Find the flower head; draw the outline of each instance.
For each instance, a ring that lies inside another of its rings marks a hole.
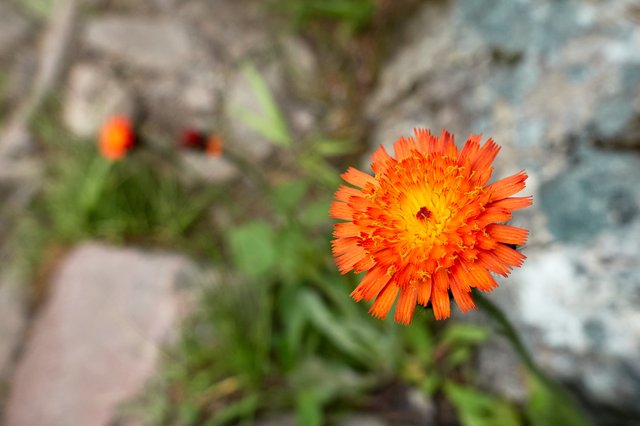
[[[383,319],[396,302],[395,321],[409,325],[417,304],[424,306],[431,304],[436,319],[444,319],[450,316],[450,292],[461,310],[467,312],[475,307],[470,288],[491,292],[497,285],[491,273],[507,276],[512,268],[521,265],[526,256],[509,246],[525,244],[528,236],[528,230],[503,224],[512,217],[512,211],[532,205],[532,197],[510,197],[524,188],[527,176],[524,171],[487,185],[493,170],[491,165],[500,148],[491,138],[481,146],[481,135],[471,135],[460,152],[454,144],[453,135],[444,130],[439,138],[427,130],[416,129],[414,137],[400,138],[394,145],[395,159],[382,146],[372,155],[374,177],[351,167],[341,177],[354,187],[343,185],[337,191],[330,212],[331,217],[347,221],[335,224],[332,246],[337,265],[343,274],[351,271],[367,273],[350,296],[357,301],[376,299],[368,312]]]
[[[209,156],[214,157],[220,157],[223,152],[223,140],[218,134],[213,134],[208,137],[206,145],[206,152]]]
[[[109,160],[115,161],[122,158],[134,147],[135,139],[132,123],[127,117],[121,116],[114,116],[105,122],[101,129],[99,139],[99,149],[102,155]]]

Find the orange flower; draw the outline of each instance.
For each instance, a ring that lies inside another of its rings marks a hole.
[[[219,135],[213,134],[207,139],[206,152],[209,156],[216,157],[220,157],[223,152],[223,140]]]
[[[99,143],[99,149],[102,155],[109,160],[115,161],[124,157],[128,151],[132,149],[134,145],[134,133],[132,125],[129,119],[123,116],[114,116],[105,122],[100,132]]]
[[[475,307],[470,288],[491,292],[497,285],[490,272],[507,276],[512,268],[522,264],[526,256],[509,246],[525,244],[528,236],[528,230],[502,224],[512,217],[512,211],[532,205],[532,197],[510,197],[524,188],[527,176],[524,171],[487,185],[493,170],[491,164],[501,148],[491,139],[481,146],[481,135],[471,135],[460,152],[454,144],[453,135],[444,130],[438,139],[427,130],[415,129],[415,137],[401,138],[394,145],[395,159],[381,146],[372,156],[374,177],[350,167],[341,177],[357,189],[343,184],[337,191],[330,212],[331,217],[347,221],[335,225],[332,246],[337,265],[343,274],[351,271],[367,273],[350,296],[357,301],[376,299],[368,312],[379,318],[385,318],[397,298],[395,320],[400,323],[410,324],[417,303],[425,307],[431,302],[436,320],[450,317],[450,291],[461,310],[467,312]]]

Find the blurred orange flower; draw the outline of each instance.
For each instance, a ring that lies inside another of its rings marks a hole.
[[[102,155],[109,160],[115,161],[122,158],[134,147],[135,139],[132,123],[127,117],[121,116],[114,116],[107,120],[101,128],[99,139],[99,149]]]
[[[524,188],[527,176],[524,171],[487,185],[494,169],[490,166],[501,148],[491,139],[481,146],[481,135],[471,135],[460,152],[454,144],[453,135],[444,130],[439,138],[424,129],[415,129],[415,137],[401,138],[394,145],[395,159],[382,146],[372,155],[374,177],[351,167],[341,177],[354,187],[340,185],[330,210],[331,217],[347,221],[335,224],[332,248],[339,269],[344,274],[350,271],[367,273],[350,296],[357,301],[376,299],[369,311],[374,317],[385,318],[397,299],[394,320],[405,325],[411,322],[416,305],[432,305],[436,320],[450,317],[450,291],[461,310],[467,312],[475,307],[470,288],[491,292],[497,285],[490,272],[507,276],[513,267],[521,266],[526,256],[509,246],[525,244],[528,236],[528,230],[502,224],[512,217],[512,211],[532,205],[532,197],[510,197]]]
[[[206,152],[209,156],[216,157],[220,157],[223,152],[223,139],[219,136],[213,133],[207,140]]]

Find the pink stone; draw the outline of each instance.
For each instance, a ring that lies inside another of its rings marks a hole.
[[[118,405],[138,394],[157,367],[160,347],[176,337],[180,322],[193,306],[193,292],[184,284],[189,272],[195,272],[194,264],[181,256],[110,247],[95,243],[86,243],[74,249],[63,263],[51,283],[50,297],[35,322],[23,356],[18,365],[6,408],[5,419],[6,426],[80,426],[107,425],[114,420]]]

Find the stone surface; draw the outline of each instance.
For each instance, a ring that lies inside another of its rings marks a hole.
[[[354,413],[343,417],[337,422],[337,426],[387,426],[388,424],[385,420],[377,416],[372,415],[368,414],[360,414]]]
[[[492,339],[487,343],[482,345],[479,349],[477,364],[476,382],[479,387],[504,396],[510,400],[518,403],[525,404],[528,398],[527,372],[520,359],[509,342],[500,336]]]
[[[11,375],[15,354],[21,342],[27,323],[26,300],[25,289],[15,275],[15,270],[5,269],[0,277],[0,388],[5,388]]]
[[[183,153],[182,158],[186,167],[196,175],[196,177],[210,183],[222,183],[227,182],[239,176],[239,171],[236,166],[224,157],[212,157],[202,153]]]
[[[86,63],[81,63],[74,66],[70,73],[63,114],[65,122],[69,129],[79,136],[88,137],[96,135],[102,125],[110,116],[117,115],[132,116],[134,111],[134,101],[127,90],[113,75],[99,67]]]
[[[427,3],[408,25],[400,47],[385,65],[378,86],[370,100],[367,113],[372,125],[372,150],[382,143],[389,149],[398,136],[410,134],[413,126],[450,129],[463,141],[469,133],[485,133],[504,147],[496,162],[496,179],[525,167],[530,175],[525,193],[534,195],[534,207],[516,214],[512,224],[531,229],[530,243],[523,250],[530,258],[492,295],[516,324],[538,362],[552,374],[576,385],[589,403],[611,406],[640,420],[637,402],[640,398],[640,366],[636,360],[640,349],[640,311],[637,298],[640,293],[640,156],[636,150],[640,145],[640,28],[637,24],[637,2],[622,0],[603,3],[585,0],[539,1],[450,0]]]
[[[0,58],[7,56],[13,52],[18,43],[27,35],[29,28],[27,20],[13,8],[10,3],[2,2],[4,3],[0,3]]]
[[[120,249],[93,243],[86,243],[74,249],[65,260],[51,283],[50,298],[35,322],[23,356],[19,363],[11,390],[4,419],[6,425],[66,425],[107,425],[113,420],[118,404],[136,395],[153,372],[158,359],[160,346],[175,338],[181,318],[191,310],[193,295],[189,285],[191,273],[195,273],[194,267],[188,260],[176,255],[144,252],[133,249]]]
[[[130,66],[149,71],[158,72],[175,70],[184,64],[190,62],[195,54],[196,48],[184,26],[178,22],[164,17],[153,18],[122,16],[106,16],[96,18],[88,23],[84,36],[85,40],[89,47],[109,55],[122,61]]]
[[[375,124],[373,142],[389,145],[399,134],[408,133],[412,124],[432,127],[438,132],[443,126],[463,137],[472,132],[485,132],[517,154],[525,153],[530,162],[544,162],[550,148],[565,145],[569,137],[584,136],[609,144],[638,145],[636,117],[640,114],[640,30],[629,12],[633,2],[623,0],[601,3],[582,0],[532,1],[449,0],[426,5],[410,26],[401,48],[383,69],[380,83],[369,105],[368,115]]]

